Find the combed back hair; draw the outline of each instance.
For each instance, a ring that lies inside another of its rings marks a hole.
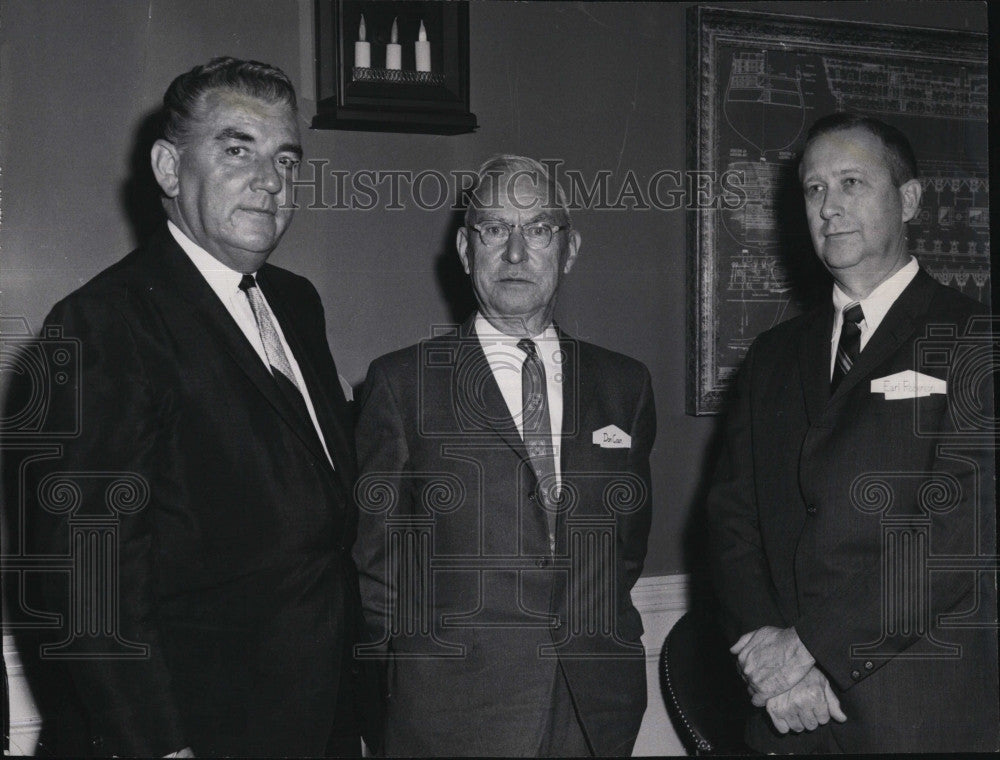
[[[512,198],[516,188],[534,188],[542,202],[541,209],[560,209],[565,216],[566,224],[571,223],[567,199],[562,187],[546,166],[533,158],[516,155],[505,154],[491,157],[480,166],[473,186],[464,193],[465,210],[464,225],[469,225],[475,212],[488,207],[494,208],[499,191],[506,193],[508,198]]]
[[[872,117],[846,112],[835,112],[819,119],[814,123],[808,132],[802,153],[818,138],[831,133],[857,128],[865,129],[881,141],[892,181],[896,187],[918,176],[918,168],[915,154],[909,141],[901,131],[892,126]],[[800,161],[799,168],[800,180],[802,173],[802,165]]]
[[[205,94],[214,90],[228,90],[255,97],[272,103],[285,102],[296,112],[297,108],[294,87],[285,73],[276,67],[260,62],[243,60],[230,57],[215,57],[206,64],[197,66],[175,78],[163,96],[163,110],[162,137],[175,145],[183,145],[193,122],[198,116]]]

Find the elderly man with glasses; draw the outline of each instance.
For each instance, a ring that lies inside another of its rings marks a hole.
[[[641,621],[629,594],[643,567],[651,516],[649,455],[656,432],[649,370],[636,360],[568,337],[552,321],[559,285],[578,257],[581,235],[572,227],[563,191],[538,161],[503,155],[482,165],[457,242],[458,255],[475,291],[478,309],[459,329],[381,358],[372,363],[361,395],[358,430],[360,525],[354,556],[359,568],[367,636],[357,655],[385,664],[384,754],[388,755],[507,756],[629,755],[647,703]]]

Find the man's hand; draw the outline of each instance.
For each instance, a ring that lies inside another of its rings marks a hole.
[[[775,727],[780,733],[785,734],[790,730],[796,732],[815,730],[818,726],[827,724],[831,717],[841,723],[848,720],[825,675],[813,666],[802,679],[788,691],[766,700],[766,709]]]
[[[730,648],[730,652],[736,655],[741,672],[748,685],[755,706],[763,706],[767,700],[788,691],[800,681],[816,662],[800,640],[794,628],[781,629],[771,626],[764,626],[756,630],[745,634]]]

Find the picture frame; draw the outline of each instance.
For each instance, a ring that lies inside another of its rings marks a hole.
[[[908,247],[924,268],[938,280],[988,304],[990,291],[988,200],[987,34],[837,21],[696,6],[688,10],[688,170],[714,182],[713,203],[698,203],[688,216],[688,356],[686,412],[692,415],[712,415],[722,411],[741,362],[756,335],[830,297],[830,279],[812,251],[797,173],[798,150],[811,123],[834,110],[868,114],[899,128],[914,145],[925,193],[919,214],[908,226]]]
[[[317,109],[311,128],[454,135],[474,131],[478,125],[469,103],[469,19],[467,2],[442,2],[351,0],[315,0]],[[417,42],[422,25],[427,39],[423,50],[429,53],[430,71],[417,71]],[[362,15],[366,38],[359,54],[355,44],[359,41]],[[390,54],[392,28],[398,29],[395,50]],[[390,63],[391,55],[396,55],[395,67]]]

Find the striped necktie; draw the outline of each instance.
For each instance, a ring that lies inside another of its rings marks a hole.
[[[860,353],[860,323],[864,318],[863,310],[859,302],[852,302],[845,307],[843,314],[843,320],[831,382],[831,393],[835,392],[840,383],[856,361]]]

